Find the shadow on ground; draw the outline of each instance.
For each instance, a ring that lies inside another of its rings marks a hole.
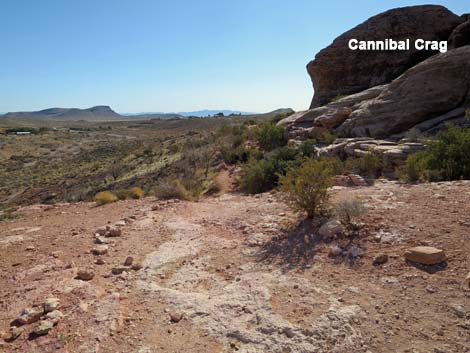
[[[332,256],[332,261],[336,264],[343,263],[354,269],[361,265],[360,259],[364,253],[361,237],[356,234],[335,239],[324,239],[318,235],[318,229],[327,219],[305,219],[295,226],[282,232],[279,236],[275,236],[261,246],[260,250],[255,255],[258,261],[279,265],[284,272],[293,269],[304,270],[311,267],[320,248],[335,246],[341,249],[339,254]]]
[[[316,235],[321,224],[321,220],[315,220],[305,219],[293,228],[285,230],[278,236],[273,237],[267,242],[262,245],[256,256],[259,261],[279,264],[283,269],[288,270],[294,268],[304,269],[310,267],[314,260],[319,243],[324,242]]]

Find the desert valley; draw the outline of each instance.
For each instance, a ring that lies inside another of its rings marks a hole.
[[[307,111],[283,108],[262,114],[222,111],[120,115],[107,105],[87,109],[55,108],[31,112],[11,112],[0,116],[0,352],[139,353],[168,352],[269,352],[278,353],[337,352],[470,353],[470,14],[455,14],[439,4],[396,8],[378,14],[337,37],[306,65],[315,91]],[[351,51],[347,45],[350,38],[445,41],[449,50],[363,51]]]

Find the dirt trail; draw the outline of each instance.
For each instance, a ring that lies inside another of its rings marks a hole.
[[[470,182],[432,184],[408,187],[388,182],[378,182],[374,187],[349,189],[339,188],[332,191],[334,200],[358,197],[369,205],[369,212],[364,218],[368,235],[358,243],[365,255],[354,261],[328,258],[329,244],[318,241],[306,244],[303,237],[288,237],[289,231],[299,220],[275,194],[264,194],[256,197],[227,194],[195,202],[157,201],[151,198],[121,202],[96,208],[89,204],[59,205],[53,208],[34,206],[23,209],[23,218],[0,224],[0,306],[0,331],[5,331],[22,308],[44,301],[49,296],[60,297],[65,318],[46,336],[28,340],[28,333],[35,324],[27,325],[25,333],[12,343],[5,343],[2,350],[16,352],[247,352],[470,352],[470,293],[463,288],[463,281],[469,269],[470,200]],[[405,263],[401,255],[407,247],[425,243],[444,248],[449,258],[447,267],[435,268],[431,272]],[[88,252],[93,246],[93,233],[99,226],[124,220],[121,237],[111,238],[108,254],[101,256],[105,263],[99,266],[94,263],[97,257]],[[126,271],[119,275],[111,275],[111,269],[120,265],[129,254],[144,267],[138,271]],[[78,267],[92,267],[97,275],[88,283],[73,278]],[[382,266],[372,266],[372,259],[381,252],[390,255],[390,261]]]

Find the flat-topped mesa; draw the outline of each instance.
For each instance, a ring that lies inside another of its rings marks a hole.
[[[351,51],[348,46],[348,40],[353,39],[371,41],[388,39],[399,40],[404,40],[409,38],[412,42],[417,39],[430,40],[447,40],[455,28],[464,22],[466,18],[458,16],[442,6],[428,5],[393,9],[370,18],[363,23],[348,31],[336,38],[333,43],[319,52],[314,59],[307,66],[307,70],[311,78],[315,92],[310,108],[314,108],[326,104],[338,97],[362,91],[371,87],[388,83],[416,64],[437,53],[436,51],[420,51],[412,46],[409,51]]]

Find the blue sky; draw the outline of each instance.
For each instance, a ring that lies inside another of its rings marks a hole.
[[[304,67],[319,50],[329,44],[335,37],[373,15],[390,8],[429,3],[425,1],[387,0],[322,1],[306,0],[198,0],[167,0],[0,0],[0,111],[36,110],[51,107],[89,107],[95,105],[111,105],[117,112],[163,111],[181,111],[222,108],[261,112],[283,107],[291,107],[297,110],[308,108],[312,94],[311,83]],[[434,1],[459,14],[470,11],[468,0]]]

